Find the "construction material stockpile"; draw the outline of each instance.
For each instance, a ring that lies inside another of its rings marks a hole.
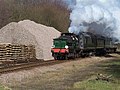
[[[23,20],[25,21],[21,21],[17,23],[15,22],[13,22],[7,25],[1,29],[0,30],[0,43],[9,43],[13,44],[24,45],[28,46],[29,45],[33,45],[35,46],[36,54],[36,58],[38,59],[49,60],[53,59],[52,55],[51,54],[51,49],[53,41],[53,39],[58,37],[60,36],[60,32],[53,28],[54,27],[49,27],[39,24],[36,23],[32,21],[28,20]]]
[[[8,60],[6,61],[12,60],[17,62],[22,61],[29,61],[37,59],[36,58],[35,47],[32,45],[27,46],[23,45],[19,45],[5,44],[0,44],[0,61],[4,61]]]

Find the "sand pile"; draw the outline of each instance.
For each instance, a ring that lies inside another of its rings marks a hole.
[[[29,44],[35,45],[36,51],[36,58],[39,59],[49,60],[53,59],[52,55],[51,54],[51,47],[53,42],[53,38],[59,37],[60,36],[60,32],[55,29],[51,27],[43,26],[45,25],[38,24],[32,21],[28,20],[23,20],[25,21],[21,21],[17,23],[13,22],[7,25],[1,29],[0,30],[0,43],[5,43],[18,44],[31,45]]]

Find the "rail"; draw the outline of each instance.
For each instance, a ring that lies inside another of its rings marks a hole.
[[[57,64],[66,62],[68,61],[63,60],[59,61],[61,60],[52,60],[50,61],[43,61],[33,62],[29,63],[19,64],[12,66],[4,67],[0,67],[0,74],[8,73],[11,72],[16,71],[29,69],[40,66],[45,66]]]

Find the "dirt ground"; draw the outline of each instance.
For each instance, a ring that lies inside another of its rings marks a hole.
[[[25,70],[17,72],[13,72],[8,74],[2,74],[0,77],[0,82],[1,84],[9,87],[13,90],[73,90],[70,88],[72,88],[74,83],[80,81],[84,80],[92,76],[93,75],[97,75],[95,74],[100,73],[100,68],[102,71],[101,67],[98,67],[98,65],[103,63],[104,62],[112,60],[119,57],[117,56],[119,55],[114,54],[113,55],[109,55],[105,57],[95,57],[81,58],[68,62],[63,63],[50,66],[37,67],[32,69],[33,70]]]

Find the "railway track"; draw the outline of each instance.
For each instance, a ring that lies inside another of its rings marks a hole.
[[[21,64],[7,67],[4,67],[0,68],[0,74],[10,73],[10,72],[23,70],[27,70],[35,67],[42,66],[47,66],[61,63],[68,62],[64,60],[52,60],[50,61],[42,61],[29,63]]]
[[[44,61],[40,61],[28,63],[23,63],[25,64],[21,63],[23,64],[19,64],[7,67],[0,67],[0,74],[9,73],[14,71],[27,70],[31,69],[32,68],[42,66],[46,66],[58,64],[66,62],[75,61],[80,59],[79,57],[79,59],[71,60],[56,60]],[[120,52],[115,53],[118,54],[120,54]],[[82,59],[84,58],[80,58]]]

